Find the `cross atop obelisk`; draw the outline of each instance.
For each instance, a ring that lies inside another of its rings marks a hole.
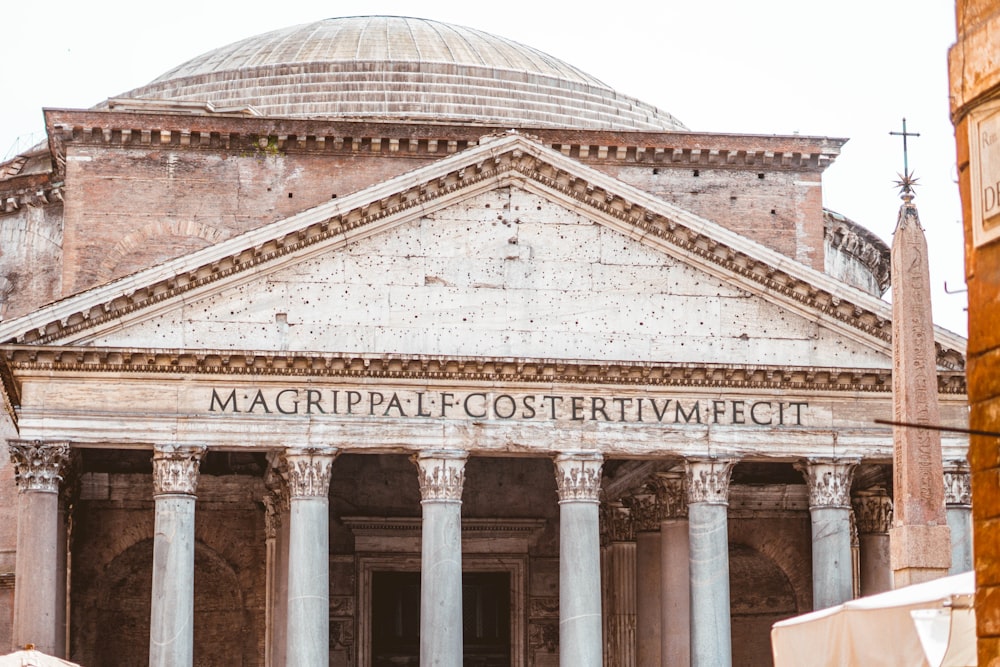
[[[916,180],[908,170],[906,139],[918,134],[907,132],[904,118],[902,132],[891,132],[904,139],[904,172],[898,182],[904,204],[900,208],[891,251],[892,291],[893,394],[894,418],[896,422],[931,425],[939,425],[937,365],[931,307],[927,244],[913,200],[913,185]],[[894,453],[893,525],[890,529],[890,560],[896,588],[947,575],[951,560],[950,535],[945,512],[943,467],[940,433],[931,429],[895,426],[893,431]]]
[[[908,152],[907,137],[919,137],[920,133],[915,133],[907,132],[905,116],[902,120],[902,132],[889,131],[889,134],[895,136],[901,136],[903,140],[903,156],[904,168],[899,181],[896,182],[900,186],[903,199],[908,201],[906,195],[911,195],[909,200],[912,200],[913,186],[917,180],[909,170],[908,165]]]

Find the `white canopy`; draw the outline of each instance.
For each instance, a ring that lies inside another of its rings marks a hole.
[[[33,649],[24,649],[6,655],[0,656],[0,667],[80,667],[80,665],[57,658]]]
[[[974,572],[967,572],[863,598],[775,623],[771,635],[775,667],[847,667],[861,665],[868,667],[964,667],[976,664],[975,623],[970,601],[975,589]],[[944,610],[950,618],[949,630],[935,648],[933,638],[925,637],[926,647],[922,643],[911,613],[917,610]],[[927,656],[942,662],[930,663]]]

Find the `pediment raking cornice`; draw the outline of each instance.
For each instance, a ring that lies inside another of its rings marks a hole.
[[[891,305],[739,235],[604,174],[516,133],[488,138],[475,147],[367,189],[177,259],[62,300],[23,317],[0,325],[0,342],[50,344],[112,324],[137,311],[158,312],[179,297],[191,298],[224,282],[250,279],[253,269],[266,265],[281,266],[295,259],[361,238],[492,188],[517,185],[574,208],[672,256],[783,305],[809,319],[821,322],[860,342],[891,354]],[[939,364],[948,369],[964,368],[964,339],[941,328],[936,331]]]

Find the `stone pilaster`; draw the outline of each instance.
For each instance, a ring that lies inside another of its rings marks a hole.
[[[59,600],[65,582],[64,555],[59,552],[65,545],[65,527],[60,520],[59,503],[59,490],[70,456],[70,445],[64,442],[7,440],[8,450],[13,464],[18,494],[17,556],[15,570],[13,645],[19,647],[30,643],[43,652],[59,656],[65,655],[65,604]]]
[[[298,667],[326,667],[329,662],[329,490],[333,462],[339,452],[335,448],[289,448],[284,453],[284,469],[290,497],[289,528],[287,623],[286,630],[286,664]]]
[[[860,492],[851,500],[857,529],[859,545],[859,587],[860,595],[865,596],[885,592],[892,589],[892,572],[889,557],[889,537],[888,533],[892,520],[892,500],[884,489],[879,488]]]
[[[635,522],[636,538],[636,575],[643,584],[636,589],[636,659],[638,665],[660,665],[661,602],[660,598],[661,582],[661,544],[659,510],[656,493],[645,489],[643,493],[635,493],[622,499],[628,506]]]
[[[273,452],[269,457],[269,467],[265,474],[266,491],[262,498],[265,510],[266,564],[266,584],[265,667],[285,667],[287,642],[286,634],[287,624],[289,529],[290,497],[283,469],[284,459]]]
[[[560,667],[599,667],[602,663],[603,640],[602,635],[599,547],[599,500],[603,459],[601,454],[594,452],[566,452],[555,457],[555,469],[560,508],[560,652]]]
[[[972,519],[970,467],[965,460],[946,462],[944,469],[944,485],[946,516],[950,531],[952,551],[952,561],[949,573],[956,574],[973,569]]]
[[[734,464],[731,460],[699,459],[686,461],[690,555],[691,641],[691,666],[696,667],[729,667],[732,663],[730,609],[728,529],[728,500],[730,476]]]
[[[853,472],[858,462],[854,460],[816,459],[799,464],[797,468],[803,473],[808,486],[812,533],[813,588],[813,604],[815,609],[825,608],[853,599],[853,576],[851,542],[851,507],[850,490]]]
[[[602,537],[604,543],[606,582],[602,589],[607,595],[607,602],[604,608],[607,649],[604,657],[606,667],[636,667],[636,549],[634,524],[628,507],[619,501],[603,503],[601,507]]]
[[[200,462],[205,452],[205,447],[164,445],[154,448],[153,459],[154,534],[149,662],[150,667],[191,667],[193,662],[195,504]]]
[[[413,460],[417,467],[422,509],[420,649],[420,664],[448,667],[461,667],[463,663],[462,548],[461,543],[461,501],[464,484],[464,468],[468,453],[463,451],[425,451],[414,456]]]
[[[655,474],[653,482],[656,493],[660,524],[661,580],[660,598],[661,610],[661,664],[680,667],[687,667],[690,663],[690,590],[689,533],[686,476],[678,471]]]

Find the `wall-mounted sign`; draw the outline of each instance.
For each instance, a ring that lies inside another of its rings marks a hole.
[[[978,107],[970,113],[969,120],[970,176],[973,240],[976,247],[1000,238],[1000,101]]]

